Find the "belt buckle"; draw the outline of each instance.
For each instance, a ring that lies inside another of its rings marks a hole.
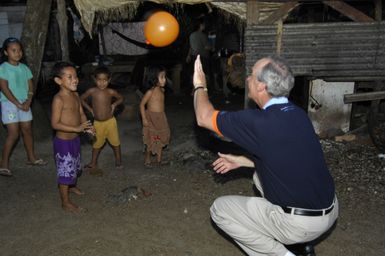
[[[310,210],[298,208],[289,208],[291,209],[290,213],[293,215],[304,216],[322,216],[326,215],[326,210]]]

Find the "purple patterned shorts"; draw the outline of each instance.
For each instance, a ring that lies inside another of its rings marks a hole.
[[[75,185],[81,170],[80,143],[80,139],[81,138],[77,137],[71,140],[65,140],[55,137],[53,141],[54,153],[55,161],[56,165],[57,173],[58,184],[65,185]]]

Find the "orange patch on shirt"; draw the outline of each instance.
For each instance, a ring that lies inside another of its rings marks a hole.
[[[215,110],[212,116],[212,124],[214,132],[215,132],[219,135],[223,137],[223,135],[219,130],[217,124],[217,117],[219,113],[220,112],[216,110],[216,112]]]

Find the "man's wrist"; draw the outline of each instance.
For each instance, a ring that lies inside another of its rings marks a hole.
[[[201,89],[207,92],[208,91],[207,87],[202,85],[197,85],[199,86],[194,86],[194,88],[193,92],[195,93],[196,91]]]
[[[205,84],[201,83],[197,84],[193,84],[194,88],[194,89],[200,87],[207,87]]]

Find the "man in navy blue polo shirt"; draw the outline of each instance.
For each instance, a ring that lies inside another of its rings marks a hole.
[[[235,112],[216,111],[210,102],[207,93],[205,77],[199,57],[195,60],[194,85],[194,105],[198,125],[204,127],[230,139],[250,153],[251,157],[220,154],[218,159],[213,163],[215,172],[222,174],[242,166],[256,169],[252,180],[263,197],[224,196],[215,200],[210,210],[213,221],[237,242],[248,255],[268,255],[287,256],[294,255],[283,245],[302,243],[316,239],[333,225],[338,216],[338,204],[335,194],[334,182],[325,163],[321,146],[307,115],[303,110],[289,102],[287,98],[294,84],[294,78],[290,69],[283,59],[273,56],[264,58],[256,62],[252,69],[252,74],[247,78],[248,90],[248,97],[256,103],[260,109],[247,109]]]

